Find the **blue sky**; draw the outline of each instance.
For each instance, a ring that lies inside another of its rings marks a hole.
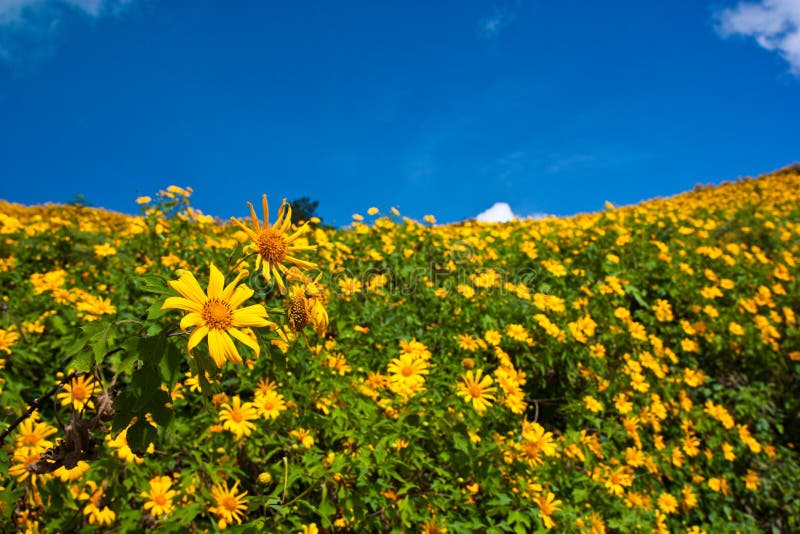
[[[20,203],[65,202],[82,193],[94,205],[135,214],[135,198],[173,184],[195,188],[194,206],[220,217],[246,216],[246,200],[313,197],[325,222],[342,225],[371,206],[398,208],[415,219],[431,212],[443,223],[473,217],[497,202],[506,202],[518,216],[544,213],[563,215],[601,209],[605,200],[623,205],[691,189],[694,185],[760,174],[800,160],[800,0],[625,2],[546,1],[324,2],[159,2],[152,0],[0,0],[0,198]]]

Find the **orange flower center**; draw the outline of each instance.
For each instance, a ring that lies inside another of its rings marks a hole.
[[[238,507],[238,502],[236,498],[230,495],[225,495],[219,500],[219,505],[230,512],[236,512]]]
[[[167,502],[166,496],[163,494],[158,494],[154,496],[153,495],[152,501],[156,504],[163,507]]]
[[[415,370],[413,366],[406,366],[402,368],[401,373],[402,375],[406,377],[411,376],[415,374]]]
[[[259,255],[267,262],[272,265],[280,264],[285,260],[288,250],[288,245],[282,234],[274,229],[267,227],[260,232],[257,237],[255,242]]]
[[[28,445],[32,445],[37,443],[44,438],[35,433],[30,433],[24,435],[21,440],[23,444]]]
[[[482,397],[483,393],[482,389],[479,385],[475,384],[472,384],[468,389],[468,393],[474,398],[478,398]]]
[[[540,449],[539,443],[535,442],[531,442],[529,441],[523,445],[523,452],[527,457],[532,459],[538,457]]]
[[[201,314],[202,318],[210,329],[219,330],[227,330],[232,326],[233,316],[229,303],[214,298],[206,302],[203,306]]]
[[[238,423],[242,421],[244,417],[243,416],[242,411],[237,409],[235,409],[230,411],[230,419]]]
[[[80,383],[75,383],[71,389],[71,393],[75,401],[85,401],[90,397],[90,393],[84,385]]]

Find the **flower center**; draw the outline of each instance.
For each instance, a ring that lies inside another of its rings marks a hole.
[[[23,444],[28,445],[32,445],[38,443],[42,438],[38,434],[34,433],[30,433],[23,436],[22,440],[21,440]]]
[[[482,396],[483,392],[480,386],[474,384],[469,387],[468,391],[470,395],[474,398],[479,398]]]
[[[538,442],[527,442],[523,447],[525,455],[529,458],[535,458],[538,456],[540,448]]]
[[[231,311],[230,306],[227,302],[214,298],[206,302],[203,306],[201,316],[209,328],[213,330],[228,330],[232,325],[233,315]]]
[[[72,389],[72,395],[75,401],[86,401],[89,397],[89,392],[84,386],[80,384],[75,384]]]
[[[220,500],[221,507],[231,512],[236,512],[238,507],[238,501],[233,496],[227,495]]]
[[[153,502],[162,507],[166,504],[167,500],[165,495],[163,494],[158,494],[153,497]]]
[[[410,366],[406,366],[402,368],[401,374],[406,377],[414,375],[415,373],[414,367]]]
[[[308,323],[309,317],[307,310],[305,298],[302,296],[299,296],[290,298],[288,313],[292,330],[296,332],[303,330]]]
[[[258,234],[255,243],[259,254],[268,263],[273,265],[281,263],[285,260],[288,250],[288,245],[282,234],[272,228],[266,228]]]
[[[241,411],[239,410],[232,410],[230,414],[230,418],[234,421],[238,423],[242,421],[243,420],[243,416]]]

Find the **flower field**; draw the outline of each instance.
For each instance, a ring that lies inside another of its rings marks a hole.
[[[240,219],[222,222],[191,207],[191,189],[173,186],[140,200],[141,216],[129,216],[79,205],[27,207],[0,201],[0,393],[2,400],[0,468],[0,523],[20,532],[143,532],[494,532],[800,532],[800,284],[800,168],[794,168],[644,203],[566,218],[438,225],[432,215],[415,222],[393,209],[370,209],[343,230],[291,222],[290,207],[273,199],[243,199]]]

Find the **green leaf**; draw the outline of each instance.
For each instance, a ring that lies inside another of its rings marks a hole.
[[[95,363],[100,363],[108,351],[116,332],[116,327],[113,323],[97,322],[84,326],[82,329],[89,339],[88,343],[94,354]]]
[[[159,364],[164,354],[167,343],[164,336],[155,336],[151,337],[139,338],[137,346],[137,349],[139,353],[139,358],[143,361],[145,365],[150,365],[155,366]]]
[[[169,287],[165,278],[155,274],[149,274],[139,277],[144,282],[142,290],[146,292],[162,295],[174,293]]]
[[[153,420],[161,427],[167,428],[173,420],[173,410],[167,406],[171,401],[170,395],[166,392],[160,389],[147,399],[147,403],[145,405],[145,411],[150,413]]]
[[[155,442],[157,438],[157,429],[148,422],[143,420],[139,420],[128,429],[127,436],[127,442],[132,451],[138,456],[143,456],[145,451],[151,443]]]
[[[75,357],[70,364],[70,367],[79,373],[85,373],[90,371],[94,363],[94,354],[90,351],[87,350],[82,352]]]
[[[183,361],[183,357],[182,353],[178,347],[171,343],[167,343],[165,352],[159,363],[159,369],[162,377],[168,388],[172,388],[181,376],[181,365]]]

